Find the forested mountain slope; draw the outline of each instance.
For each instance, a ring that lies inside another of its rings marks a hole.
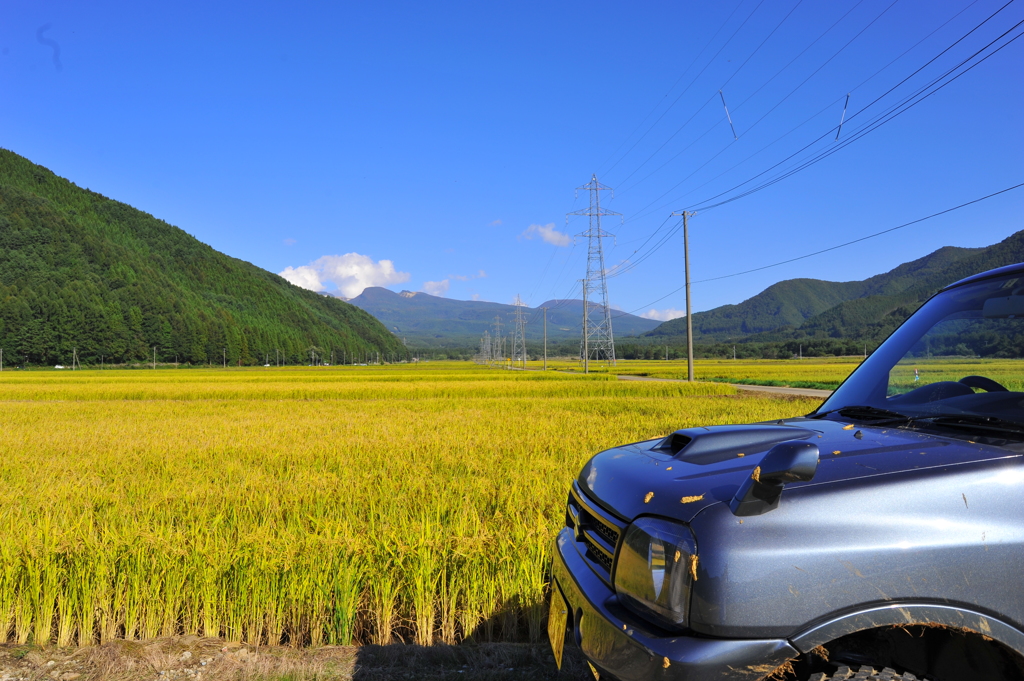
[[[989,247],[972,249],[944,247],[924,257],[862,281],[832,282],[808,279],[793,279],[780,282],[738,305],[729,305],[694,314],[694,337],[697,342],[779,341],[813,337],[854,338],[867,340],[883,338],[926,299],[943,286],[975,273],[1024,260],[1024,232],[1018,232],[1000,243]],[[653,338],[685,336],[685,318],[668,321],[644,336]]]
[[[493,326],[496,316],[502,321],[502,334],[508,334],[513,327],[516,306],[484,301],[465,301],[433,296],[426,293],[405,291],[398,293],[379,287],[369,287],[349,302],[372,314],[397,335],[419,346],[448,347],[476,347],[485,331],[493,333]],[[543,313],[540,307],[548,307],[548,340],[578,339],[580,335],[583,307],[582,300],[551,300],[534,308],[524,307],[522,311],[528,322],[525,328],[526,339],[539,342],[543,336]],[[613,330],[616,335],[633,335],[651,330],[657,326],[658,322],[632,315],[615,312]]]
[[[401,342],[370,315],[347,303],[293,286],[277,275],[214,250],[178,228],[134,208],[78,186],[8,150],[0,149],[0,342],[6,363],[70,364],[75,347],[83,363],[151,359],[155,346],[157,360],[199,363],[222,363],[225,349],[228,364],[262,364],[268,354],[272,362],[278,349],[293,362],[308,360],[311,347],[322,352],[406,354]]]

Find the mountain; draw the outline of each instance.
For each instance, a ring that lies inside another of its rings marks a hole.
[[[694,340],[698,342],[775,341],[808,338],[841,338],[882,339],[937,290],[964,277],[993,268],[1024,261],[1024,230],[995,245],[983,248],[944,247],[924,257],[862,281],[832,282],[810,279],[791,279],[774,284],[759,294],[737,305],[727,305],[693,315]],[[686,326],[683,318],[666,322],[643,336],[650,338],[684,336]]]
[[[328,352],[406,354],[401,342],[375,319],[355,306],[296,287],[277,275],[214,250],[178,228],[134,208],[78,186],[8,150],[0,149],[0,343],[6,363],[70,364],[75,349],[83,362],[120,362],[150,359],[156,346],[156,360],[220,364],[225,358],[232,364],[261,364],[281,351],[290,362],[308,361],[310,347]]]
[[[404,291],[397,293],[381,287],[370,287],[348,302],[372,314],[391,331],[413,344],[438,346],[475,345],[486,330],[494,334],[493,325],[496,316],[501,319],[503,335],[511,331],[516,309],[514,305],[480,301],[460,301],[430,295],[425,293]],[[554,341],[579,338],[584,303],[578,300],[550,300],[535,308],[524,307],[523,312],[528,322],[525,330],[527,340],[540,341],[543,336],[543,312],[540,308],[547,307],[548,339]],[[634,335],[651,330],[658,326],[658,322],[627,314],[614,313],[613,332],[617,335]]]

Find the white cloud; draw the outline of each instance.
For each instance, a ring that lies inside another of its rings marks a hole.
[[[291,246],[293,245],[298,242],[294,239],[292,238],[287,238],[283,240],[283,242],[286,246]]]
[[[652,309],[639,315],[643,318],[660,321],[666,321],[686,316],[685,315],[685,311],[672,308],[666,308],[668,309],[660,310]]]
[[[443,297],[450,287],[450,283],[448,279],[446,279],[439,281],[428,281],[423,284],[422,290],[428,294],[434,296]]]
[[[489,225],[486,226],[493,227],[499,226],[502,224],[502,220],[498,219],[497,219],[487,224]]]
[[[355,253],[348,253],[343,255],[325,255],[307,265],[294,268],[290,266],[278,274],[295,285],[318,292],[326,290],[328,283],[333,283],[345,298],[357,297],[365,288],[373,286],[386,286],[407,281],[410,277],[409,273],[396,271],[393,262],[389,260],[382,260],[375,262],[368,256]]]
[[[545,242],[553,245],[563,247],[568,246],[573,242],[570,236],[555,229],[554,223],[549,223],[545,225],[531,224],[520,236],[521,238],[532,239],[538,236]]]

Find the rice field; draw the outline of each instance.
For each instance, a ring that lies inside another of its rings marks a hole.
[[[613,376],[504,371],[461,362],[417,365],[270,369],[94,371],[5,371],[0,374],[0,405],[4,413],[0,451],[0,642],[67,645],[192,634],[251,644],[456,643],[470,637],[479,641],[537,641],[543,638],[545,573],[550,541],[562,523],[568,484],[588,456],[611,445],[659,436],[683,426],[780,418],[810,411],[818,401],[740,396],[728,385],[616,381]]]
[[[830,357],[793,360],[756,360],[700,359],[694,361],[696,380],[703,381],[763,385],[784,385],[801,388],[835,389],[864,359],[860,357]],[[899,363],[892,373],[892,387],[901,392],[927,383],[950,380],[955,381],[970,375],[982,375],[993,379],[1011,390],[1024,390],[1024,360],[1014,359],[948,358],[922,359]],[[665,361],[651,360],[619,360],[614,368],[603,362],[591,362],[589,375],[636,375],[684,380],[687,375],[686,359]],[[580,371],[579,362],[559,361],[548,365],[563,370]],[[919,372],[919,382],[914,380],[914,369]]]

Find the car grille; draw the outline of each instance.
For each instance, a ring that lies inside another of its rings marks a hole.
[[[566,525],[573,530],[576,540],[586,547],[585,557],[590,561],[596,572],[604,581],[610,583],[615,553],[619,540],[626,526],[615,517],[600,509],[583,494],[574,481],[567,504]]]

